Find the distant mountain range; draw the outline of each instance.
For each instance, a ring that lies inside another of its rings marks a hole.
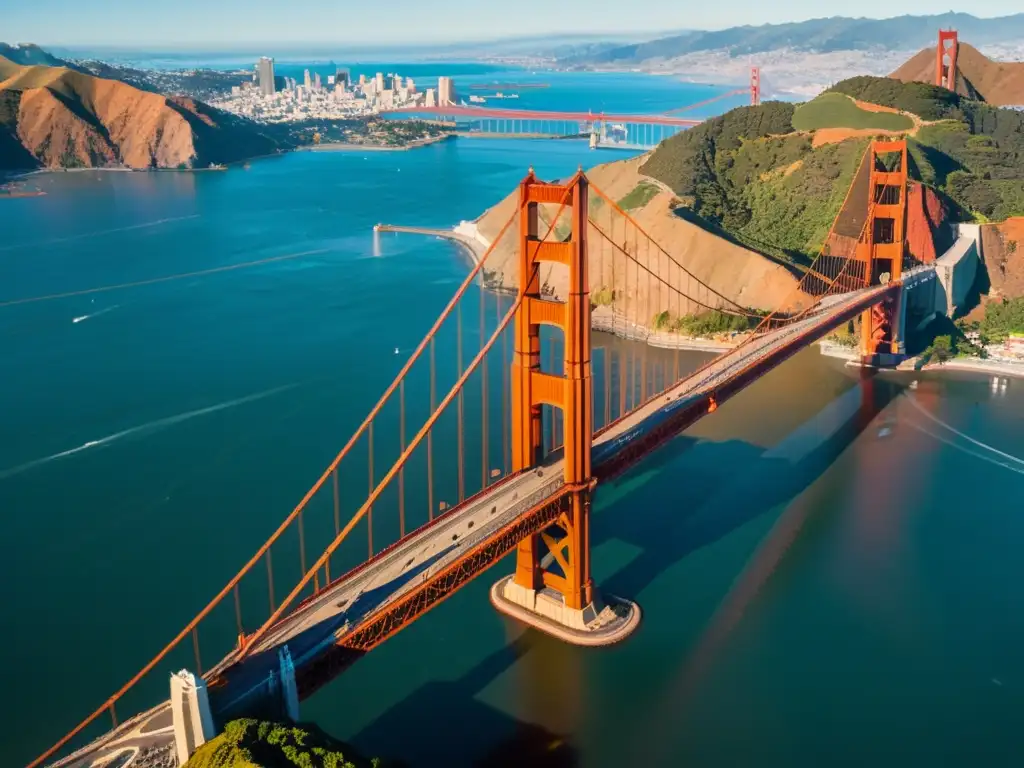
[[[999,18],[981,19],[962,12],[925,16],[902,16],[883,20],[837,17],[774,25],[744,26],[717,31],[696,31],[628,45],[613,46],[560,59],[562,66],[589,66],[637,64],[646,61],[668,59],[694,53],[725,50],[735,57],[783,49],[820,52],[873,49],[911,50],[935,43],[938,28],[954,28],[960,32],[960,38],[970,40],[977,45],[1024,40],[1024,13]]]

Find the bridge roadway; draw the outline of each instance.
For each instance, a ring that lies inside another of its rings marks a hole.
[[[555,455],[545,466],[508,477],[412,533],[300,605],[266,634],[240,663],[234,650],[205,677],[220,676],[221,684],[210,687],[211,705],[218,717],[234,717],[264,695],[270,673],[278,669],[277,650],[287,643],[300,681],[300,695],[311,693],[320,683],[302,686],[304,667],[313,666],[394,605],[430,587],[432,580],[476,547],[496,537],[528,510],[564,491],[562,459]],[[887,284],[826,298],[807,317],[724,354],[704,368],[605,428],[595,437],[592,454],[595,477],[604,478],[622,469],[620,457],[636,445],[634,461],[706,414],[711,395],[720,403],[766,372],[880,300],[896,286]],[[57,764],[77,768],[98,765],[122,749],[138,746],[160,748],[174,738],[168,723],[168,701],[128,721]],[[905,274],[902,283],[908,290],[935,276],[933,267],[918,267]],[[447,596],[443,594],[427,604],[421,613]],[[488,563],[471,574],[478,575]]]
[[[596,114],[588,112],[566,112],[449,105],[434,107],[407,107],[385,110],[380,114],[401,115],[431,115],[441,117],[459,117],[473,119],[493,119],[529,121],[558,121],[584,123],[602,122],[661,125],[665,126],[692,127],[701,124],[702,120],[689,119],[656,114],[644,115],[626,115]]]

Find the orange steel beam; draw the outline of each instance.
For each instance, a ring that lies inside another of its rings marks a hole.
[[[958,33],[954,30],[940,30],[938,34],[938,42],[936,58],[935,85],[955,91],[956,85],[957,62],[958,54]],[[949,59],[948,65],[946,61],[947,54]],[[950,43],[947,49],[946,42]]]
[[[376,501],[384,490],[430,431],[447,406],[457,397],[470,377],[505,329],[517,315],[525,297],[520,293],[492,335],[422,427],[396,462],[377,485],[364,503],[349,522],[328,546],[323,554],[289,594],[277,609],[257,631],[247,638],[246,646],[239,651],[238,658],[244,657],[258,640],[265,636],[271,627],[280,620],[284,613],[308,584],[317,570],[323,565]],[[553,195],[551,201],[561,204],[545,237],[549,236],[567,201],[567,195],[560,200]]]
[[[225,586],[158,654],[96,710],[26,767],[35,768],[53,755],[101,715],[111,709],[114,703],[151,671],[199,625],[261,560],[271,547],[289,527],[331,476],[389,399],[423,351],[469,287],[476,280],[489,256],[508,230],[515,217],[514,212],[500,230],[498,235],[468,275],[419,345],[357,430],[306,495],[271,535],[267,541]],[[304,255],[304,254],[272,258],[250,263],[244,266],[252,266]],[[233,267],[205,270],[202,274],[243,267],[237,264]]]
[[[865,230],[857,245],[856,259],[864,264],[865,274],[869,284],[879,280],[883,272],[888,272],[890,282],[898,282],[902,275],[902,266],[905,253],[906,203],[908,175],[908,150],[906,140],[892,141],[873,140],[870,148],[869,211],[865,224]],[[891,353],[897,353],[899,345],[894,313],[899,309],[893,304],[866,310],[861,317],[861,354],[865,357],[877,354],[887,345]],[[900,165],[894,170],[887,169],[880,158],[884,155],[898,155]]]
[[[571,489],[563,487],[560,491],[517,517],[489,538],[470,549],[457,560],[414,588],[379,613],[369,618],[341,637],[331,649],[311,663],[296,670],[297,685],[301,698],[308,697],[366,652],[373,649],[439,604],[504,557],[522,542],[546,529],[568,510]]]
[[[541,460],[540,417],[542,403],[560,409],[564,420],[565,483],[585,490],[573,491],[569,514],[562,517],[559,524],[566,534],[557,542],[545,530],[532,534],[519,545],[514,580],[523,588],[534,590],[546,585],[560,591],[568,608],[581,609],[593,600],[588,553],[590,458],[593,429],[593,412],[591,370],[591,316],[587,238],[589,183],[581,171],[566,186],[542,184],[531,173],[520,186],[521,237],[520,242],[520,296],[524,300],[516,318],[516,357],[512,369],[513,393],[513,469],[517,471],[537,466]],[[537,239],[538,204],[571,194],[571,233],[568,242],[552,243]],[[540,371],[539,330],[541,321],[560,327],[564,334],[563,376]],[[542,299],[539,283],[539,265],[544,262],[564,264],[569,267],[569,289],[566,303],[562,304]],[[554,554],[565,576],[557,577],[543,568],[544,549]],[[557,440],[557,419],[552,411],[551,432],[553,447]],[[562,548],[567,549],[567,559],[558,555]]]

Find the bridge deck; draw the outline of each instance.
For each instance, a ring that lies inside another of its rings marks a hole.
[[[564,490],[562,460],[556,456],[543,467],[511,476],[444,514],[337,581],[287,615],[240,661],[234,651],[210,672],[224,682],[210,690],[219,714],[229,714],[263,688],[270,671],[277,667],[277,649],[287,643],[297,671],[314,662],[390,607],[425,585],[475,547],[495,537],[521,515]],[[673,435],[706,414],[708,399],[713,393],[720,401],[865,308],[881,300],[895,286],[881,286],[827,298],[806,318],[722,355],[704,369],[626,415],[595,437],[593,452],[594,473],[599,478],[613,471],[620,456],[661,424],[669,427]],[[135,729],[126,724],[60,763],[87,766],[115,752],[120,740],[137,732],[139,718],[151,719],[166,711],[167,702],[135,719]],[[919,268],[904,275],[904,286],[910,288],[934,273],[930,268]]]
[[[241,666],[287,643],[297,670],[403,596],[423,585],[474,547],[492,537],[538,503],[557,494],[563,488],[563,461],[556,456],[542,467],[506,479],[407,536],[405,540],[339,580],[285,618],[253,647]],[[888,291],[889,287],[878,287],[827,299],[817,311],[801,321],[765,335],[758,340],[721,356],[696,376],[692,376],[618,420],[594,439],[593,458],[595,476],[601,477],[603,469],[610,471],[616,456],[658,422],[671,418],[674,412],[719,391],[742,371],[770,360],[802,336],[818,330],[820,336]],[[231,701],[239,701],[250,692],[235,682]],[[220,668],[231,678],[237,674],[229,657]],[[256,686],[263,674],[241,676]],[[706,413],[705,407],[691,421]],[[275,663],[269,659],[258,668]]]

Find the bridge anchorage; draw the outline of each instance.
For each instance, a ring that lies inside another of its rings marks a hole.
[[[498,581],[491,589],[491,603],[500,611],[569,642],[584,645],[606,645],[627,637],[640,622],[640,610],[634,603],[609,596],[605,604],[591,581],[589,535],[591,500],[596,483],[592,472],[593,414],[593,389],[591,371],[591,311],[587,244],[589,183],[581,170],[566,186],[538,182],[532,170],[520,186],[519,293],[523,298],[514,323],[514,360],[512,366],[512,453],[513,473],[543,465],[542,403],[560,409],[564,422],[564,493],[558,497],[557,516],[549,527],[527,537],[517,547],[515,574]],[[568,238],[560,242],[541,239],[538,205],[570,201],[571,230]],[[540,324],[548,324],[562,331],[565,375],[560,378],[541,370]],[[569,288],[565,304],[541,297],[540,266],[545,263],[562,265],[569,270]]]

